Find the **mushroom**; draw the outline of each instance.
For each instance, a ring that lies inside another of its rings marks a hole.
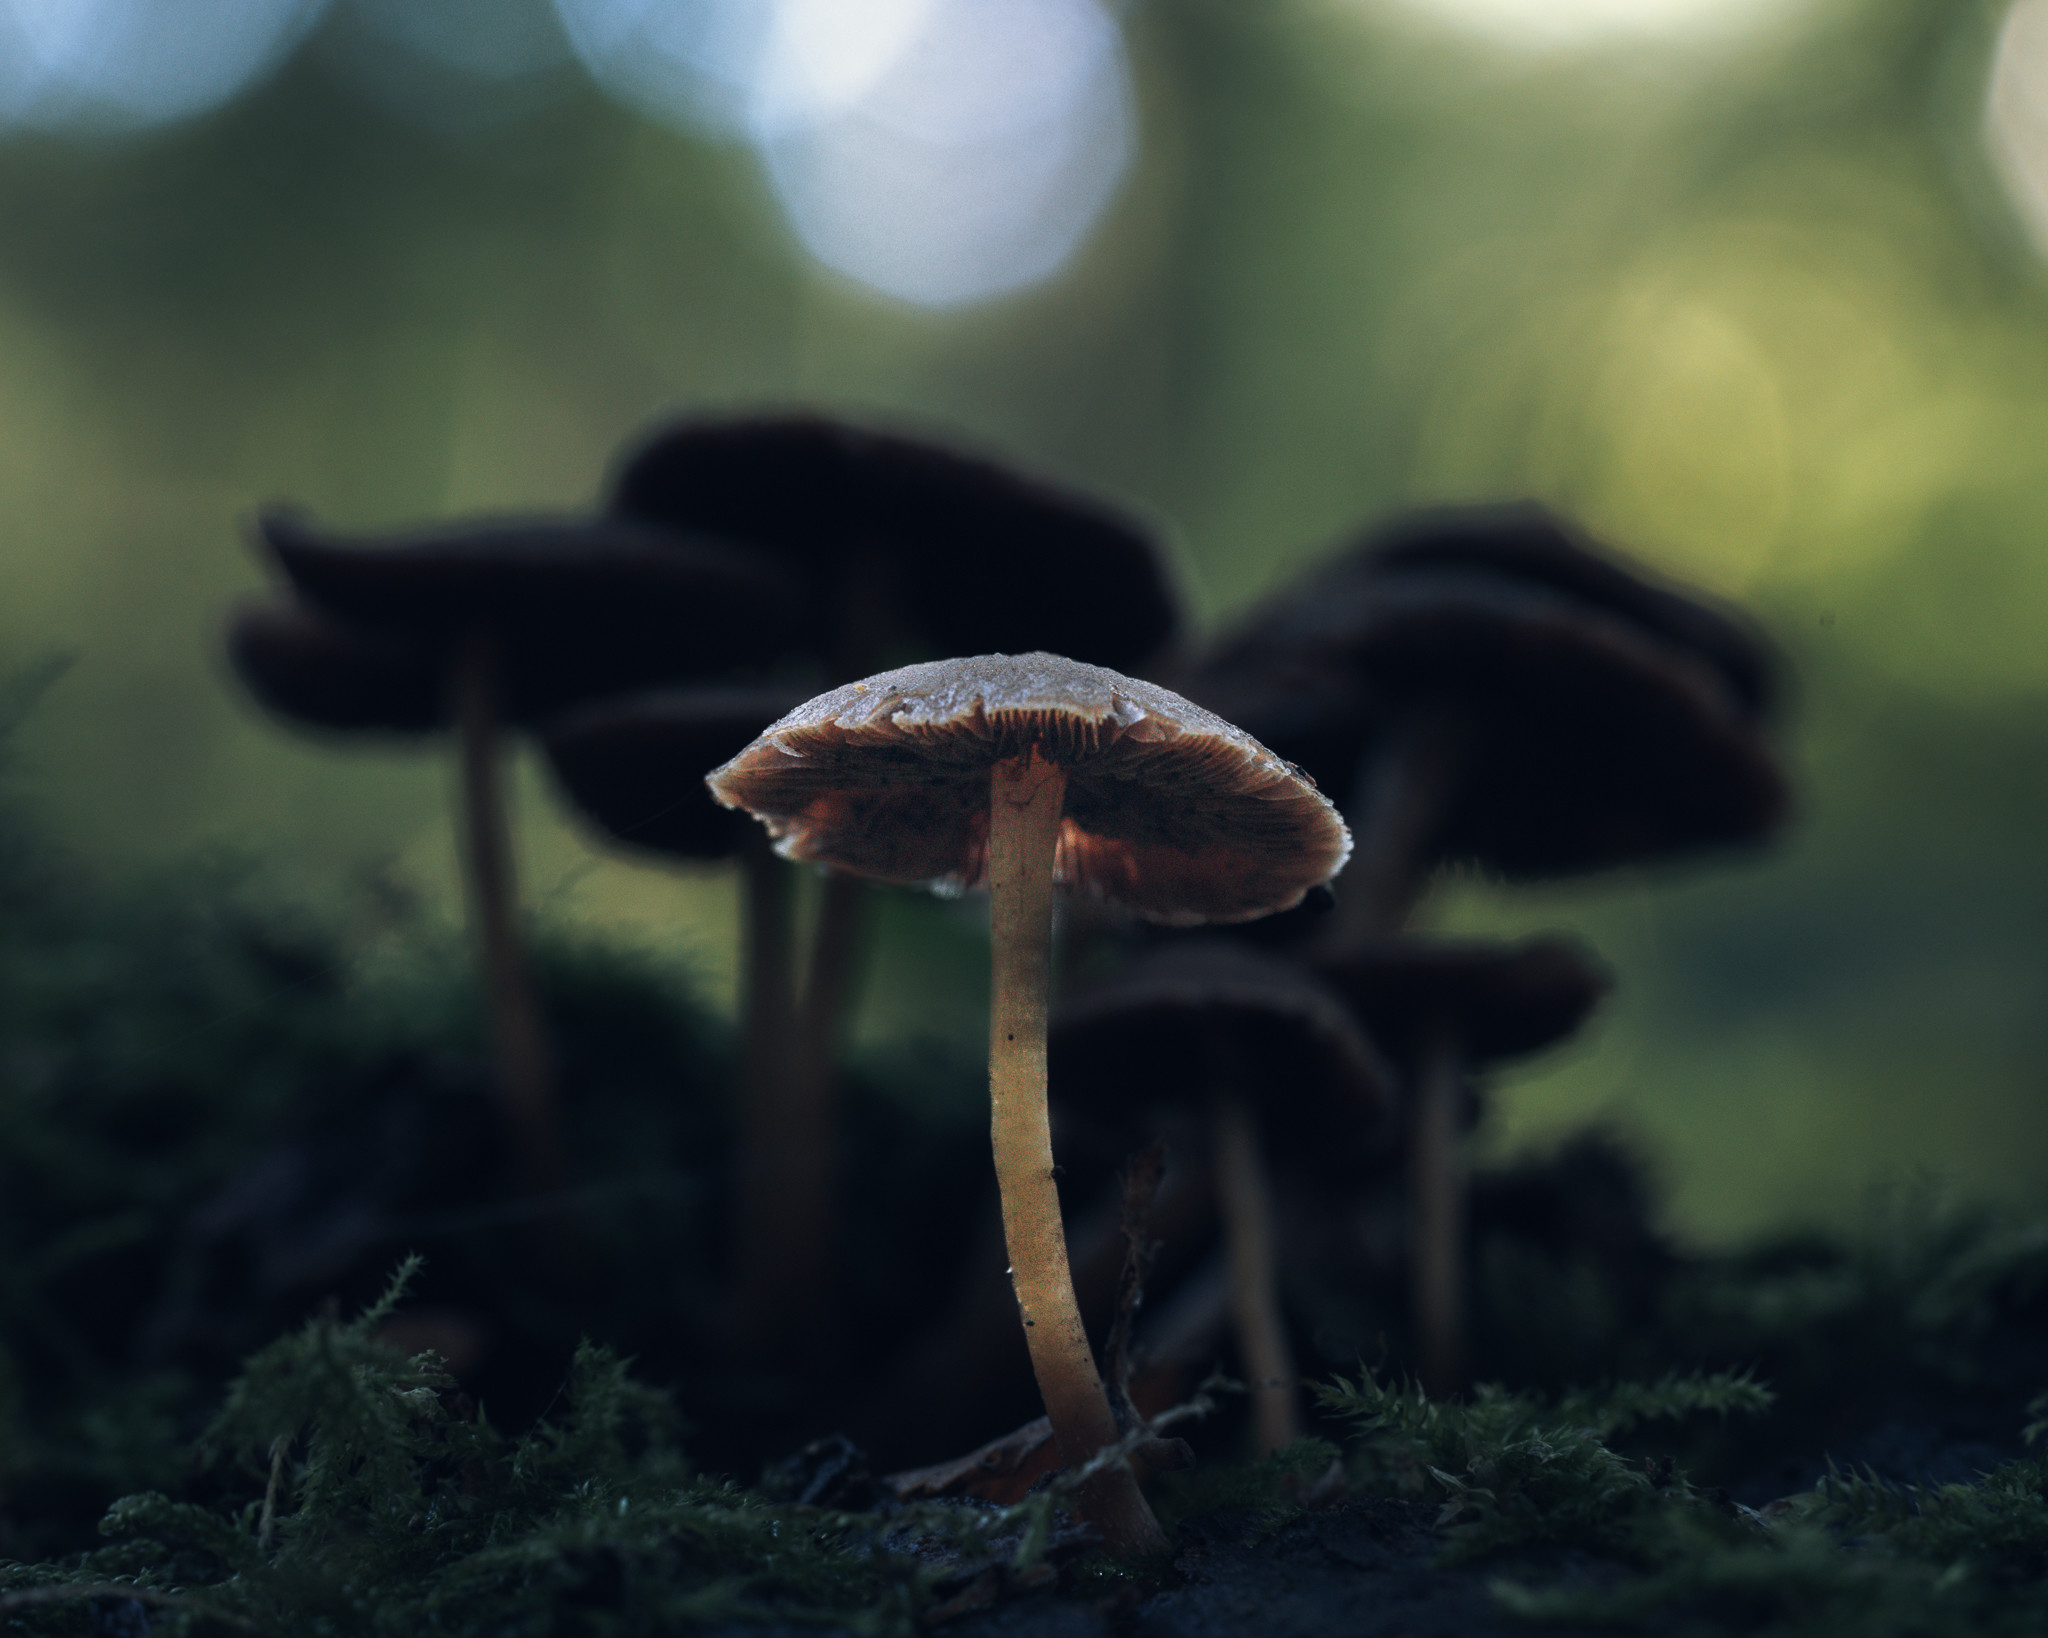
[[[1053,1080],[1063,1099],[1110,1117],[1143,1122],[1163,1106],[1192,1104],[1206,1121],[1230,1273],[1230,1310],[1252,1396],[1255,1438],[1260,1455],[1288,1446],[1303,1435],[1296,1371],[1278,1299],[1278,1246],[1266,1152],[1279,1148],[1288,1167],[1348,1180],[1370,1169],[1396,1139],[1394,1074],[1339,994],[1297,964],[1218,938],[1180,940],[1146,951],[1085,995],[1063,1003],[1054,1013],[1048,1043]]]
[[[829,1113],[801,1100],[829,1092],[829,1080],[788,1073],[796,1000],[791,982],[792,900],[789,866],[775,856],[763,827],[710,799],[701,770],[725,762],[801,698],[787,688],[729,685],[655,691],[590,705],[544,723],[537,735],[558,782],[574,808],[627,848],[701,861],[737,858],[742,872],[741,1091],[733,1213],[732,1334],[742,1353],[756,1355],[791,1341],[829,1296],[836,1192]]]
[[[1164,689],[1053,654],[977,656],[906,667],[828,692],[791,713],[707,779],[715,797],[764,819],[782,854],[881,880],[957,890],[986,882],[991,896],[992,984],[990,1078],[995,1163],[1013,1279],[1034,1371],[1065,1465],[1078,1469],[1120,1436],[1076,1306],[1054,1173],[1046,1098],[1045,1031],[1054,886],[1108,898],[1141,916],[1171,924],[1243,921],[1289,907],[1343,864],[1349,838],[1335,809],[1305,780],[1243,732]],[[1163,1551],[1164,1539],[1127,1465],[1112,1462],[1081,1487],[1080,1504],[1116,1555]]]
[[[1564,875],[1764,838],[1784,819],[1788,791],[1764,730],[1773,691],[1771,659],[1761,640],[1733,615],[1636,575],[1539,507],[1442,508],[1400,521],[1257,610],[1195,668],[1187,691],[1251,729],[1336,791],[1359,827],[1358,850],[1321,943],[1328,949],[1401,926],[1429,867],[1443,858],[1473,858],[1518,880]]]
[[[512,866],[498,765],[502,726],[528,723],[591,697],[769,659],[783,645],[775,611],[794,597],[788,576],[728,549],[617,520],[488,520],[376,541],[328,537],[289,512],[270,512],[259,520],[258,531],[299,601],[245,608],[229,623],[229,658],[251,693],[280,716],[317,728],[415,733],[452,726],[461,764],[460,844],[490,1000],[497,1063],[515,1155],[526,1185],[544,1190],[560,1185],[562,1169],[550,1056],[517,935]]]
[[[811,412],[683,419],[656,428],[622,461],[609,485],[611,513],[664,528],[703,532],[767,552],[797,568],[805,584],[804,645],[830,684],[849,681],[887,666],[963,653],[1048,650],[1122,671],[1141,670],[1175,640],[1180,624],[1179,600],[1155,531],[1103,502],[984,457],[914,436],[866,428]],[[843,1034],[864,936],[867,890],[852,875],[832,874],[823,882],[786,1070],[795,1084],[784,1101],[821,1125],[806,1145],[830,1153],[834,1045]],[[804,1293],[765,1259],[743,1253],[741,1310],[758,1318],[757,1348],[801,1324]],[[802,1266],[825,1266],[827,1218],[810,1217],[819,1242],[782,1248]],[[767,1154],[740,1158],[741,1177],[772,1178],[781,1161]],[[1035,566],[1027,578],[1011,572],[1020,561]],[[1091,594],[1075,597],[1070,588],[1085,580]]]
[[[1101,501],[980,456],[904,434],[864,428],[817,414],[792,414],[676,421],[651,433],[616,471],[608,504],[615,515],[768,548],[802,569],[812,587],[822,657],[837,682],[889,665],[950,654],[1045,649],[1122,671],[1142,670],[1174,641],[1180,628],[1179,599],[1154,531]],[[1091,595],[1076,598],[1070,587],[1085,575]],[[1019,578],[1012,566],[1028,559],[1036,574]]]
[[[1411,1200],[1411,1282],[1419,1375],[1428,1393],[1441,1396],[1462,1385],[1466,1377],[1463,1248],[1466,1178],[1457,1146],[1472,1077],[1485,1067],[1540,1050],[1573,1035],[1611,987],[1611,976],[1592,954],[1567,938],[1545,937],[1516,944],[1402,938],[1364,946],[1323,964],[1321,971],[1400,1066],[1409,1086],[1409,1181]]]

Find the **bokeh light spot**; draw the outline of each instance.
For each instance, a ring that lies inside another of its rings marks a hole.
[[[1773,362],[1745,327],[1715,305],[1658,289],[1638,289],[1622,301],[1614,317],[1596,387],[1596,411],[1606,459],[1598,487],[1624,538],[1641,539],[1671,571],[1729,594],[1749,586],[1772,558],[1786,520],[1791,474],[1786,410]]]
[[[800,240],[820,262],[887,295],[926,306],[957,306],[1025,288],[1054,274],[1085,240],[1128,172],[1135,150],[1133,95],[1120,30],[1095,0],[952,0],[934,7],[919,35],[867,93],[840,115],[763,142],[771,182]]]
[[[1460,28],[1525,47],[1548,48],[1577,45],[1617,36],[1694,36],[1744,27],[1788,5],[1794,0],[1401,0],[1407,8],[1426,12]]]
[[[2048,0],[2019,0],[2006,15],[1997,40],[1986,106],[1986,136],[1995,163],[2014,206],[2041,254],[2048,255]]]
[[[731,135],[763,137],[793,130],[832,116],[856,101],[884,75],[919,31],[934,0],[695,0],[555,0],[556,10],[574,48],[596,80],[624,103],[663,123]]]
[[[224,103],[283,59],[323,11],[327,0],[0,0],[0,130],[10,126],[48,130],[121,130],[148,126],[194,115]]]
[[[818,261],[898,300],[943,308],[986,299],[1041,282],[1064,264],[1087,236],[1129,169],[1135,147],[1134,100],[1121,30],[1099,0],[713,0],[683,7],[658,0],[553,0],[573,47],[600,83],[617,98],[666,124],[745,137],[757,147],[794,233]]]

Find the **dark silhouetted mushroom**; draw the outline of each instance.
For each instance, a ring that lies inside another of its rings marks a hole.
[[[1388,940],[1352,951],[1323,965],[1324,975],[1349,1001],[1374,1037],[1394,1058],[1408,1080],[1412,1287],[1419,1373],[1428,1391],[1440,1396],[1463,1384],[1466,1367],[1463,1249],[1466,1181],[1457,1140],[1470,1077],[1488,1066],[1540,1050],[1573,1035],[1612,985],[1610,975],[1589,952],[1570,940],[1548,937],[1515,944],[1415,939]]]
[[[1331,947],[1398,927],[1430,866],[1442,859],[1474,859],[1516,880],[1565,875],[1764,838],[1783,820],[1788,791],[1763,727],[1773,692],[1773,661],[1761,640],[1733,615],[1637,575],[1537,507],[1446,508],[1402,519],[1255,611],[1214,647],[1186,682],[1190,693],[1242,722],[1340,796],[1358,828],[1358,849],[1321,942]]]
[[[236,610],[227,624],[226,652],[237,675],[257,701],[275,714],[308,727],[347,732],[425,733],[446,725],[449,705],[445,663],[433,647],[410,636],[371,632],[337,623],[296,602],[249,603]]]
[[[830,1109],[817,1106],[833,1089],[830,1075],[790,1072],[794,1024],[790,867],[775,856],[762,826],[710,798],[703,771],[727,761],[801,700],[792,691],[765,687],[704,687],[657,691],[599,703],[544,723],[538,737],[558,780],[574,807],[621,845],[673,858],[740,861],[743,885],[741,992],[742,1067],[734,1184],[733,1336],[744,1354],[806,1340],[789,1332],[827,1306],[837,1193]]]
[[[1349,838],[1331,804],[1248,735],[1164,689],[1054,655],[986,656],[910,666],[828,692],[783,719],[708,780],[717,798],[763,818],[784,854],[890,882],[961,888],[987,883],[992,909],[991,1105],[995,1158],[1012,1272],[1036,1376],[1066,1465],[1078,1468],[1120,1435],[1076,1306],[1055,1179],[1046,1101],[1045,1034],[1054,884],[1097,894],[1148,918],[1177,924],[1245,920],[1286,908],[1342,864]],[[1161,1552],[1165,1541],[1126,1464],[1111,1464],[1081,1489],[1081,1505],[1116,1554]]]
[[[887,665],[954,654],[1047,650],[1127,672],[1142,670],[1176,640],[1180,622],[1179,599],[1153,531],[1102,502],[988,459],[904,434],[867,429],[810,413],[684,420],[655,431],[620,465],[609,501],[614,514],[769,548],[804,567],[816,589],[817,629],[831,671],[857,676]]]
[[[1261,1455],[1291,1444],[1303,1434],[1295,1367],[1279,1304],[1277,1244],[1267,1154],[1282,1150],[1286,1165],[1347,1181],[1370,1169],[1396,1140],[1395,1076],[1340,995],[1300,966],[1224,940],[1204,938],[1174,942],[1143,953],[1089,992],[1062,1004],[1054,1013],[1048,1043],[1052,1080],[1061,1100],[1142,1125],[1162,1106],[1191,1105],[1206,1119],[1230,1268],[1230,1303],[1245,1373],[1252,1386],[1255,1436]]]
[[[832,685],[893,665],[969,653],[1049,651],[1127,672],[1141,671],[1178,637],[1181,603],[1158,540],[1148,527],[1097,499],[944,444],[809,413],[687,418],[655,429],[622,461],[611,482],[609,505],[615,515],[759,547],[800,568],[807,588],[804,646]],[[789,1065],[795,1105],[823,1111],[861,948],[867,891],[853,876],[833,875],[823,885]],[[777,1281],[755,1303],[767,1341],[796,1320],[800,1292]]]
[[[289,512],[262,517],[257,532],[301,601],[245,610],[230,624],[229,657],[254,696],[280,714],[317,728],[411,733],[452,726],[458,742],[462,794],[460,840],[490,996],[497,1059],[519,1162],[531,1187],[559,1184],[561,1160],[548,1049],[518,940],[499,764],[500,731],[597,696],[770,659],[785,645],[776,610],[796,601],[790,576],[733,550],[617,520],[492,520],[366,541],[325,535]]]

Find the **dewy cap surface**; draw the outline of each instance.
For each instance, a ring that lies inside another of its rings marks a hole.
[[[1027,752],[1064,766],[1068,783],[1055,871],[1062,883],[1154,920],[1177,924],[1247,920],[1288,908],[1342,867],[1351,843],[1339,815],[1306,778],[1241,730],[1164,688],[1060,656],[1037,654],[981,656],[908,666],[827,692],[787,715],[707,780],[718,800],[766,820],[783,854],[883,880],[958,888],[979,885],[985,871],[991,767]]]

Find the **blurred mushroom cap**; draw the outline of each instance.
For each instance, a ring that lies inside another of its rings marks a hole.
[[[1362,573],[1373,578],[1409,572],[1477,570],[1548,589],[1613,616],[1713,668],[1742,714],[1755,719],[1770,715],[1780,687],[1779,658],[1765,636],[1738,611],[1691,588],[1678,586],[1596,544],[1581,530],[1543,505],[1527,501],[1428,508],[1405,513],[1367,535],[1346,557]]]
[[[233,671],[256,700],[276,715],[313,728],[341,731],[427,732],[446,721],[446,688],[443,658],[434,647],[400,635],[367,633],[326,618],[295,602],[246,603],[229,617],[225,646]]]
[[[1243,732],[1164,688],[1060,656],[1032,653],[954,659],[905,667],[830,691],[791,712],[707,780],[718,800],[764,819],[784,855],[887,881],[956,889],[980,885],[985,872],[992,767],[1028,751],[1064,766],[1068,780],[1055,868],[1061,883],[1148,918],[1172,924],[1247,920],[1290,907],[1341,867],[1351,844],[1341,819],[1310,782]]]
[[[1395,1142],[1398,1111],[1394,1073],[1341,995],[1307,969],[1223,938],[1196,937],[1159,945],[1135,957],[1101,983],[1057,1006],[1049,1024],[1050,1086],[1057,1102],[1086,1106],[1096,1118],[1142,1119],[1150,1110],[1176,1106],[1202,1108],[1218,1090],[1241,1096],[1258,1112],[1271,1146],[1338,1176],[1354,1172],[1387,1152]]]
[[[1539,878],[1677,856],[1709,847],[1761,841],[1779,827],[1789,808],[1789,788],[1773,749],[1755,722],[1740,712],[1719,673],[1707,664],[1573,598],[1481,572],[1447,572],[1390,577],[1377,594],[1359,662],[1385,697],[1413,706],[1446,709],[1471,740],[1465,750],[1466,772],[1435,841],[1439,856],[1476,859],[1512,877]]]
[[[1451,1035],[1473,1068],[1539,1051],[1573,1035],[1613,986],[1612,974],[1589,949],[1571,939],[1548,936],[1515,943],[1412,938],[1386,939],[1319,964],[1320,973],[1345,999],[1377,1042],[1400,1062],[1411,1065],[1432,1036]]]
[[[1180,626],[1179,598],[1155,532],[1105,503],[982,457],[902,434],[865,429],[811,413],[678,421],[655,432],[619,467],[610,490],[613,514],[772,549],[803,565],[828,606],[823,619],[859,621],[877,658],[1049,650],[1122,670],[1138,670],[1175,640]]]
[[[1762,840],[1781,824],[1789,808],[1789,789],[1771,744],[1718,668],[1617,614],[1544,585],[1485,570],[1454,567],[1310,582],[1269,618],[1255,616],[1188,680],[1204,701],[1234,710],[1281,753],[1348,798],[1367,759],[1420,712],[1442,714],[1464,737],[1464,772],[1432,845],[1438,856],[1475,859],[1513,878],[1541,878],[1677,856],[1703,848]]]
[[[376,538],[345,537],[317,529],[297,514],[273,509],[260,518],[257,533],[300,598],[320,612],[368,631],[402,633],[445,645],[486,626],[499,644],[508,715],[523,721],[598,696],[766,664],[803,641],[801,586],[793,570],[725,545],[612,519],[490,519]]]
[[[752,820],[714,802],[704,786],[705,771],[730,759],[767,726],[799,702],[798,692],[770,687],[706,686],[654,691],[599,702],[541,723],[536,733],[555,778],[577,813],[611,840],[634,850],[707,861],[735,853]]]
[[[1765,838],[1782,822],[1790,803],[1785,778],[1762,727],[1777,694],[1777,659],[1765,639],[1736,612],[1625,564],[1540,505],[1514,503],[1421,510],[1397,518],[1246,615],[1186,676],[1186,688],[1349,800],[1370,757],[1423,710],[1455,717],[1466,739],[1467,778],[1432,845],[1437,856],[1472,858],[1515,878],[1567,874]]]

